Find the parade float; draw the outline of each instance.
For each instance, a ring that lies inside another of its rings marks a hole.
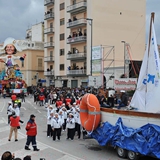
[[[7,94],[13,94],[11,93],[20,94],[23,90],[24,94],[27,90],[27,86],[26,82],[22,79],[22,73],[21,73],[19,65],[16,62],[16,60],[24,61],[26,55],[25,54],[21,57],[19,56],[15,56],[16,53],[21,51],[21,49],[18,45],[15,39],[13,38],[7,38],[4,43],[2,48],[0,48],[2,54],[3,53],[7,55],[3,56],[0,55],[0,62],[4,64],[3,70],[1,71],[0,75],[0,79],[1,89],[3,93],[3,90],[6,90]]]
[[[152,13],[151,18],[150,31],[148,44],[146,50],[140,72],[138,80],[137,87],[131,101],[130,105],[125,108],[121,109],[113,108],[100,108],[101,112],[101,122],[98,127],[93,130],[89,130],[90,137],[95,139],[101,146],[109,145],[115,148],[119,157],[123,158],[127,158],[130,160],[138,160],[140,156],[144,155],[147,156],[152,156],[156,158],[160,159],[160,97],[159,99],[160,92],[160,62],[159,55],[156,38],[154,26],[154,13]],[[93,110],[92,113],[95,118],[100,114]],[[80,111],[80,116],[84,111]],[[79,107],[83,109],[83,105]],[[82,126],[85,127],[85,125]]]

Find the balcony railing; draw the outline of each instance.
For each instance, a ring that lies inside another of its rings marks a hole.
[[[44,0],[44,6],[49,6],[54,4],[54,0]]]
[[[45,20],[49,19],[53,19],[54,17],[54,13],[52,12],[45,14],[44,19]]]
[[[86,36],[81,36],[77,37],[69,38],[67,40],[67,44],[76,43],[85,42],[87,38]]]
[[[87,20],[85,19],[78,19],[78,20],[70,22],[67,23],[67,28],[72,28],[78,26],[85,26],[87,24]]]
[[[67,56],[67,60],[75,60],[86,59],[86,53],[71,53],[73,54],[68,54]]]
[[[54,28],[45,28],[44,30],[44,34],[54,33]]]
[[[53,62],[54,61],[54,57],[52,56],[47,56],[49,57],[44,57],[44,62]]]
[[[44,74],[44,76],[54,76],[54,71],[45,71]]]
[[[78,70],[67,70],[67,75],[70,76],[82,76],[86,75],[86,69],[80,69]]]
[[[44,48],[50,48],[54,47],[54,42],[48,42],[44,43]]]
[[[80,2],[73,5],[68,6],[67,8],[67,12],[74,13],[74,12],[78,12],[86,10],[87,6],[87,2],[83,2],[85,1],[81,2]]]

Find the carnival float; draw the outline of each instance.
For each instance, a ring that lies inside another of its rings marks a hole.
[[[0,48],[2,54],[0,56],[0,62],[4,64],[4,68],[0,73],[0,79],[1,89],[3,93],[3,90],[6,90],[8,94],[15,93],[21,93],[22,91],[26,92],[27,85],[25,81],[24,81],[22,77],[22,73],[19,66],[16,62],[16,60],[24,61],[24,60],[26,56],[25,53],[22,57],[20,56],[15,56],[16,53],[22,51],[16,40],[13,38],[10,37],[5,40],[5,41],[2,48]],[[5,53],[5,56],[1,56],[4,55]]]

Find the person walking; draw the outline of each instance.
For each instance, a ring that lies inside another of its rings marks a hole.
[[[10,118],[12,115],[13,110],[14,111],[12,106],[12,102],[10,101],[9,100],[7,110],[8,120],[8,124],[10,124]]]
[[[20,121],[20,117],[15,114],[17,113],[13,112],[12,111],[12,116],[10,118],[10,132],[8,141],[11,141],[13,131],[14,131],[15,137],[15,141],[18,141],[17,137],[18,135],[18,128],[16,128],[20,126],[19,121]]]
[[[60,118],[59,117],[58,113],[55,113],[55,115],[53,119],[52,117],[51,125],[53,132],[53,141],[57,140],[56,139],[56,135],[59,141],[60,139],[60,134],[62,133],[60,133],[62,125],[62,122]]]
[[[39,151],[39,148],[38,150],[36,141],[37,129],[37,125],[35,121],[35,115],[31,114],[30,117],[29,121],[27,123],[26,128],[25,128],[27,132],[26,131],[27,136],[27,140],[25,146],[25,150],[30,150],[29,146],[32,141],[33,150],[35,151]]]
[[[73,114],[74,113],[69,113],[69,118],[68,116],[66,123],[67,121],[67,127],[66,125],[67,129],[68,132],[67,133],[67,139],[66,137],[67,141],[69,138],[73,141],[75,133],[75,120]]]

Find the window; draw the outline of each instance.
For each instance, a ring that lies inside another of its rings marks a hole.
[[[65,36],[64,38],[64,33],[62,34],[60,34],[60,41],[63,40],[64,40]]]
[[[50,51],[50,57],[53,57],[53,51]]]
[[[87,46],[84,46],[84,53],[88,52],[87,51]]]
[[[60,6],[60,10],[63,10],[65,7],[65,3],[61,3]]]
[[[71,51],[73,53],[75,53],[76,49],[77,48],[72,48]]]
[[[50,23],[50,28],[53,28],[53,23]]]
[[[64,64],[60,64],[60,71],[64,70]]]
[[[63,19],[60,19],[60,26],[63,25],[64,25],[65,21],[64,17]]]
[[[32,43],[32,47],[34,47],[34,43]]]
[[[65,50],[64,49],[60,49],[60,56],[64,55]]]
[[[21,61],[21,67],[24,67],[24,61]]]
[[[50,37],[50,42],[53,42],[53,37]]]
[[[38,68],[41,67],[42,67],[42,58],[38,58]]]

